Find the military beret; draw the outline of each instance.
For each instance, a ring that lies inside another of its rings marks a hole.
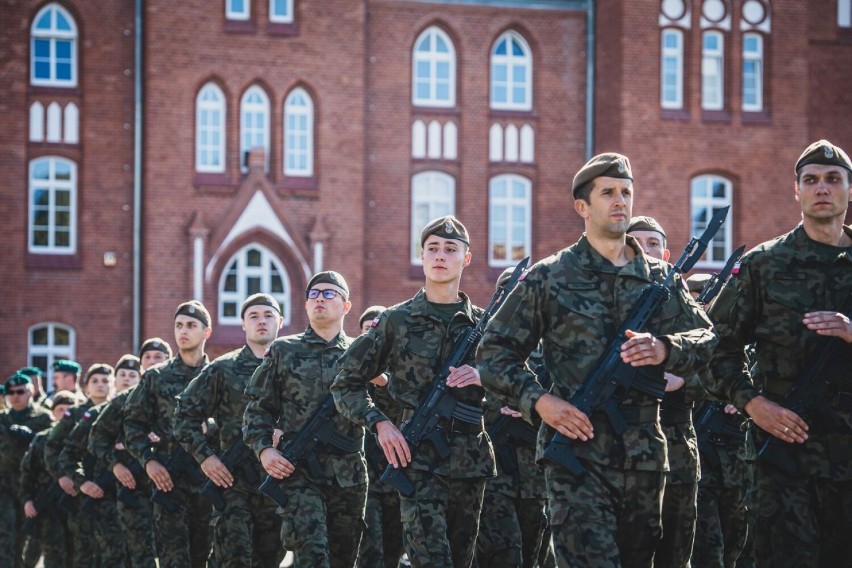
[[[40,368],[34,367],[25,367],[18,370],[19,373],[22,373],[30,377],[41,376],[44,374]]]
[[[633,180],[632,172],[629,160],[626,156],[616,153],[603,153],[592,158],[578,171],[573,180],[572,189],[572,195],[576,199],[580,188],[588,182],[598,177],[604,176],[609,177]]]
[[[710,274],[702,273],[691,274],[686,280],[687,289],[691,292],[698,292],[700,293],[703,289],[706,283],[710,280],[711,276]]]
[[[79,400],[71,391],[63,390],[56,392],[53,396],[51,406],[52,407],[63,404],[71,406],[76,406]]]
[[[345,279],[341,274],[335,271],[324,271],[316,274],[309,280],[305,291],[306,293],[317,284],[326,283],[334,285],[343,290],[347,297],[349,294],[349,289]]]
[[[270,294],[262,293],[257,293],[250,296],[242,303],[240,315],[241,319],[244,317],[246,310],[250,307],[257,305],[262,305],[272,307],[280,314],[280,305]]]
[[[5,389],[9,389],[11,387],[26,385],[31,384],[31,380],[29,376],[20,372],[21,371],[16,371],[14,374],[7,378],[4,384]]]
[[[639,216],[631,218],[626,232],[629,233],[633,231],[642,230],[654,231],[659,233],[665,238],[667,237],[661,225],[653,217],[647,216]]]
[[[107,364],[103,363],[95,363],[90,366],[87,370],[85,376],[85,382],[89,382],[88,381],[92,375],[96,374],[113,375],[114,371],[113,367]]]
[[[192,299],[191,301],[185,302],[179,305],[174,315],[175,320],[179,315],[183,315],[194,318],[201,322],[205,327],[209,327],[211,319],[208,311],[201,302]]]
[[[852,162],[847,154],[839,147],[824,139],[821,139],[809,145],[803,152],[798,159],[795,166],[795,171],[797,175],[802,167],[809,164],[832,165],[836,165],[845,168],[852,173]]]
[[[425,243],[426,239],[431,235],[435,235],[443,238],[457,240],[469,245],[469,237],[468,232],[464,225],[455,217],[451,215],[448,215],[434,219],[428,223],[421,232],[421,248]]]
[[[387,309],[385,306],[378,305],[374,305],[366,309],[361,315],[359,319],[359,327],[362,327],[365,321],[369,319],[371,320],[375,318]]]
[[[511,277],[514,272],[515,267],[507,267],[501,274],[498,278],[496,283],[495,290],[499,288],[507,282]]]
[[[68,373],[79,374],[82,370],[80,365],[76,362],[68,360],[58,360],[53,363],[52,367],[54,371]]]
[[[140,372],[140,359],[134,355],[130,354],[125,354],[120,358],[116,364],[115,369],[116,372],[122,369],[125,369]]]
[[[159,351],[171,357],[172,355],[172,351],[170,345],[159,337],[155,337],[145,340],[140,348],[139,355],[140,358],[146,351]]]

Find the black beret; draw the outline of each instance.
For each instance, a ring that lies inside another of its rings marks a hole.
[[[162,339],[158,337],[150,338],[145,341],[140,348],[139,355],[140,358],[146,351],[159,351],[171,357],[172,355],[172,351],[170,345]]]
[[[691,292],[698,292],[700,293],[703,289],[706,283],[710,280],[711,276],[710,274],[702,273],[691,274],[686,280],[687,289]]]
[[[616,153],[603,153],[592,158],[578,171],[573,180],[572,189],[572,195],[576,200],[578,190],[584,185],[595,178],[603,176],[617,178],[633,180],[632,172],[629,160],[626,156]]]
[[[349,294],[349,289],[345,279],[341,274],[335,271],[324,271],[316,274],[309,280],[305,291],[306,293],[317,284],[322,283],[326,283],[334,285],[343,290],[347,298]]]
[[[469,237],[468,232],[464,225],[455,217],[451,215],[448,215],[431,220],[424,228],[421,233],[421,248],[425,243],[426,239],[431,235],[435,235],[443,238],[457,240],[469,245]]]
[[[191,301],[185,302],[179,305],[174,315],[175,320],[179,315],[183,315],[194,318],[200,321],[205,327],[209,327],[211,319],[208,311],[201,302],[192,299]]]
[[[247,309],[252,306],[261,305],[272,307],[280,314],[280,305],[270,294],[262,293],[257,293],[250,296],[242,303],[240,315],[241,319],[243,318]]]
[[[31,380],[29,376],[17,370],[14,374],[7,378],[4,384],[5,389],[12,387],[18,386],[27,385],[31,384]]]
[[[81,366],[76,362],[62,359],[54,362],[52,366],[54,371],[59,372],[78,374],[82,371]]]
[[[848,155],[839,147],[824,139],[821,139],[809,145],[800,156],[795,165],[795,171],[798,177],[800,169],[804,166],[809,164],[832,165],[836,165],[845,168],[852,173],[852,163]]]
[[[662,227],[657,220],[649,216],[639,216],[631,218],[626,232],[629,233],[633,231],[641,230],[654,231],[659,233],[665,238],[667,238],[665,233]]]
[[[113,375],[114,371],[113,367],[107,364],[103,363],[95,363],[90,366],[87,370],[85,376],[85,382],[89,382],[88,381],[92,375],[96,374]]]
[[[131,354],[125,354],[120,358],[116,364],[115,369],[116,372],[122,369],[125,369],[140,372],[140,362],[139,358]]]
[[[366,309],[361,315],[358,322],[359,327],[362,327],[365,321],[369,319],[371,320],[375,318],[387,309],[385,306],[378,305],[374,305]]]
[[[25,367],[18,370],[18,372],[26,375],[32,377],[39,376],[43,376],[42,370],[36,367]]]
[[[52,408],[58,405],[63,404],[71,406],[75,406],[79,403],[79,398],[70,391],[66,390],[62,390],[55,393],[52,398],[51,407]]]

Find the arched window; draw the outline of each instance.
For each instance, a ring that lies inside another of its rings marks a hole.
[[[263,89],[257,86],[252,86],[243,95],[240,108],[240,159],[241,171],[247,171],[247,155],[253,147],[262,147],[265,151],[265,168],[268,172],[268,167],[270,144],[270,138],[269,117],[270,113],[269,100]]]
[[[702,44],[702,91],[701,104],[703,110],[722,110],[724,106],[724,38],[722,33],[718,31],[708,31],[703,33]]]
[[[697,235],[703,232],[715,212],[724,207],[733,205],[732,184],[730,180],[716,175],[702,175],[691,179],[691,230],[690,234]],[[732,251],[732,232],[734,212],[730,211],[725,222],[716,236],[712,239],[700,261],[704,266],[723,266]]]
[[[515,32],[510,31],[501,35],[494,44],[491,53],[491,108],[498,109],[523,110],[532,110],[532,60],[531,51],[524,38]]]
[[[661,40],[662,44],[661,57],[661,107],[667,109],[679,109],[683,107],[683,92],[684,58],[683,31],[676,29],[664,29],[662,33]]]
[[[75,87],[77,83],[77,28],[74,20],[64,8],[52,2],[37,13],[31,28],[31,85],[62,87]]]
[[[511,266],[531,254],[531,223],[532,183],[526,178],[511,173],[492,178],[489,185],[489,266]]]
[[[411,263],[417,265],[422,264],[420,256],[422,250],[420,240],[420,234],[424,226],[431,220],[441,216],[455,214],[455,179],[447,174],[435,171],[428,171],[414,175],[412,179],[411,218]]]
[[[48,391],[52,389],[52,376],[51,369],[54,361],[64,359],[75,360],[75,333],[74,328],[60,324],[51,322],[36,324],[28,330],[28,365],[41,369],[47,377],[47,383],[45,387]]]
[[[743,81],[742,107],[744,111],[763,111],[763,72],[764,62],[763,37],[755,33],[745,33],[743,37]]]
[[[284,173],[289,176],[308,177],[313,176],[314,132],[314,112],[312,99],[304,89],[296,88],[290,93],[285,102],[284,109]]]
[[[45,254],[70,254],[76,251],[76,163],[60,157],[44,157],[31,161],[29,171],[29,199],[30,211],[29,215],[28,248],[30,253]]]
[[[291,287],[288,274],[280,260],[264,246],[253,242],[239,250],[228,262],[220,278],[218,299],[219,323],[226,325],[236,325],[241,323],[239,310],[242,303],[248,296],[257,293],[269,293],[278,301],[285,325],[289,324],[291,316]]]
[[[196,100],[196,171],[207,173],[220,173],[225,171],[225,133],[226,105],[224,93],[215,83],[208,83],[200,91]]]
[[[415,106],[447,107],[455,107],[455,68],[456,64],[454,46],[448,35],[438,27],[433,26],[424,31],[417,40],[414,47],[412,76],[413,80],[413,102]]]

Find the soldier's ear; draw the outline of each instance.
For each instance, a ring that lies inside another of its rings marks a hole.
[[[799,185],[797,180],[794,184],[794,195],[796,202],[800,201],[800,190]]]
[[[588,218],[588,210],[589,204],[583,199],[575,199],[573,204],[574,208],[578,215],[579,215],[584,219]]]

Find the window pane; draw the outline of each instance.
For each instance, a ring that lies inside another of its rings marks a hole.
[[[246,259],[246,265],[249,266],[255,266],[253,267],[261,266],[261,254],[259,250],[255,249],[251,249],[247,252]]]
[[[258,277],[250,277],[246,279],[247,290],[246,291],[247,295],[257,294],[261,292],[261,279]]]
[[[223,315],[230,318],[237,316],[237,308],[236,303],[232,302],[225,302],[223,305]]]
[[[70,59],[71,55],[71,42],[68,41],[56,40],[55,44],[56,46],[56,52],[57,58],[62,59]]]
[[[34,54],[36,58],[49,58],[50,54],[50,41],[42,39],[35,39],[34,42]]]
[[[34,191],[34,197],[33,202],[35,207],[47,207],[49,204],[49,191],[45,189],[38,189]]]
[[[33,170],[33,177],[36,179],[48,179],[49,175],[49,160],[40,160],[34,163]]]
[[[62,327],[54,327],[54,345],[65,346],[70,346],[70,334],[68,330]]]
[[[36,328],[31,331],[31,338],[30,342],[34,345],[48,345],[48,329],[46,326]]]
[[[33,233],[33,245],[41,247],[48,246],[49,244],[47,231],[43,230],[34,230]]]

